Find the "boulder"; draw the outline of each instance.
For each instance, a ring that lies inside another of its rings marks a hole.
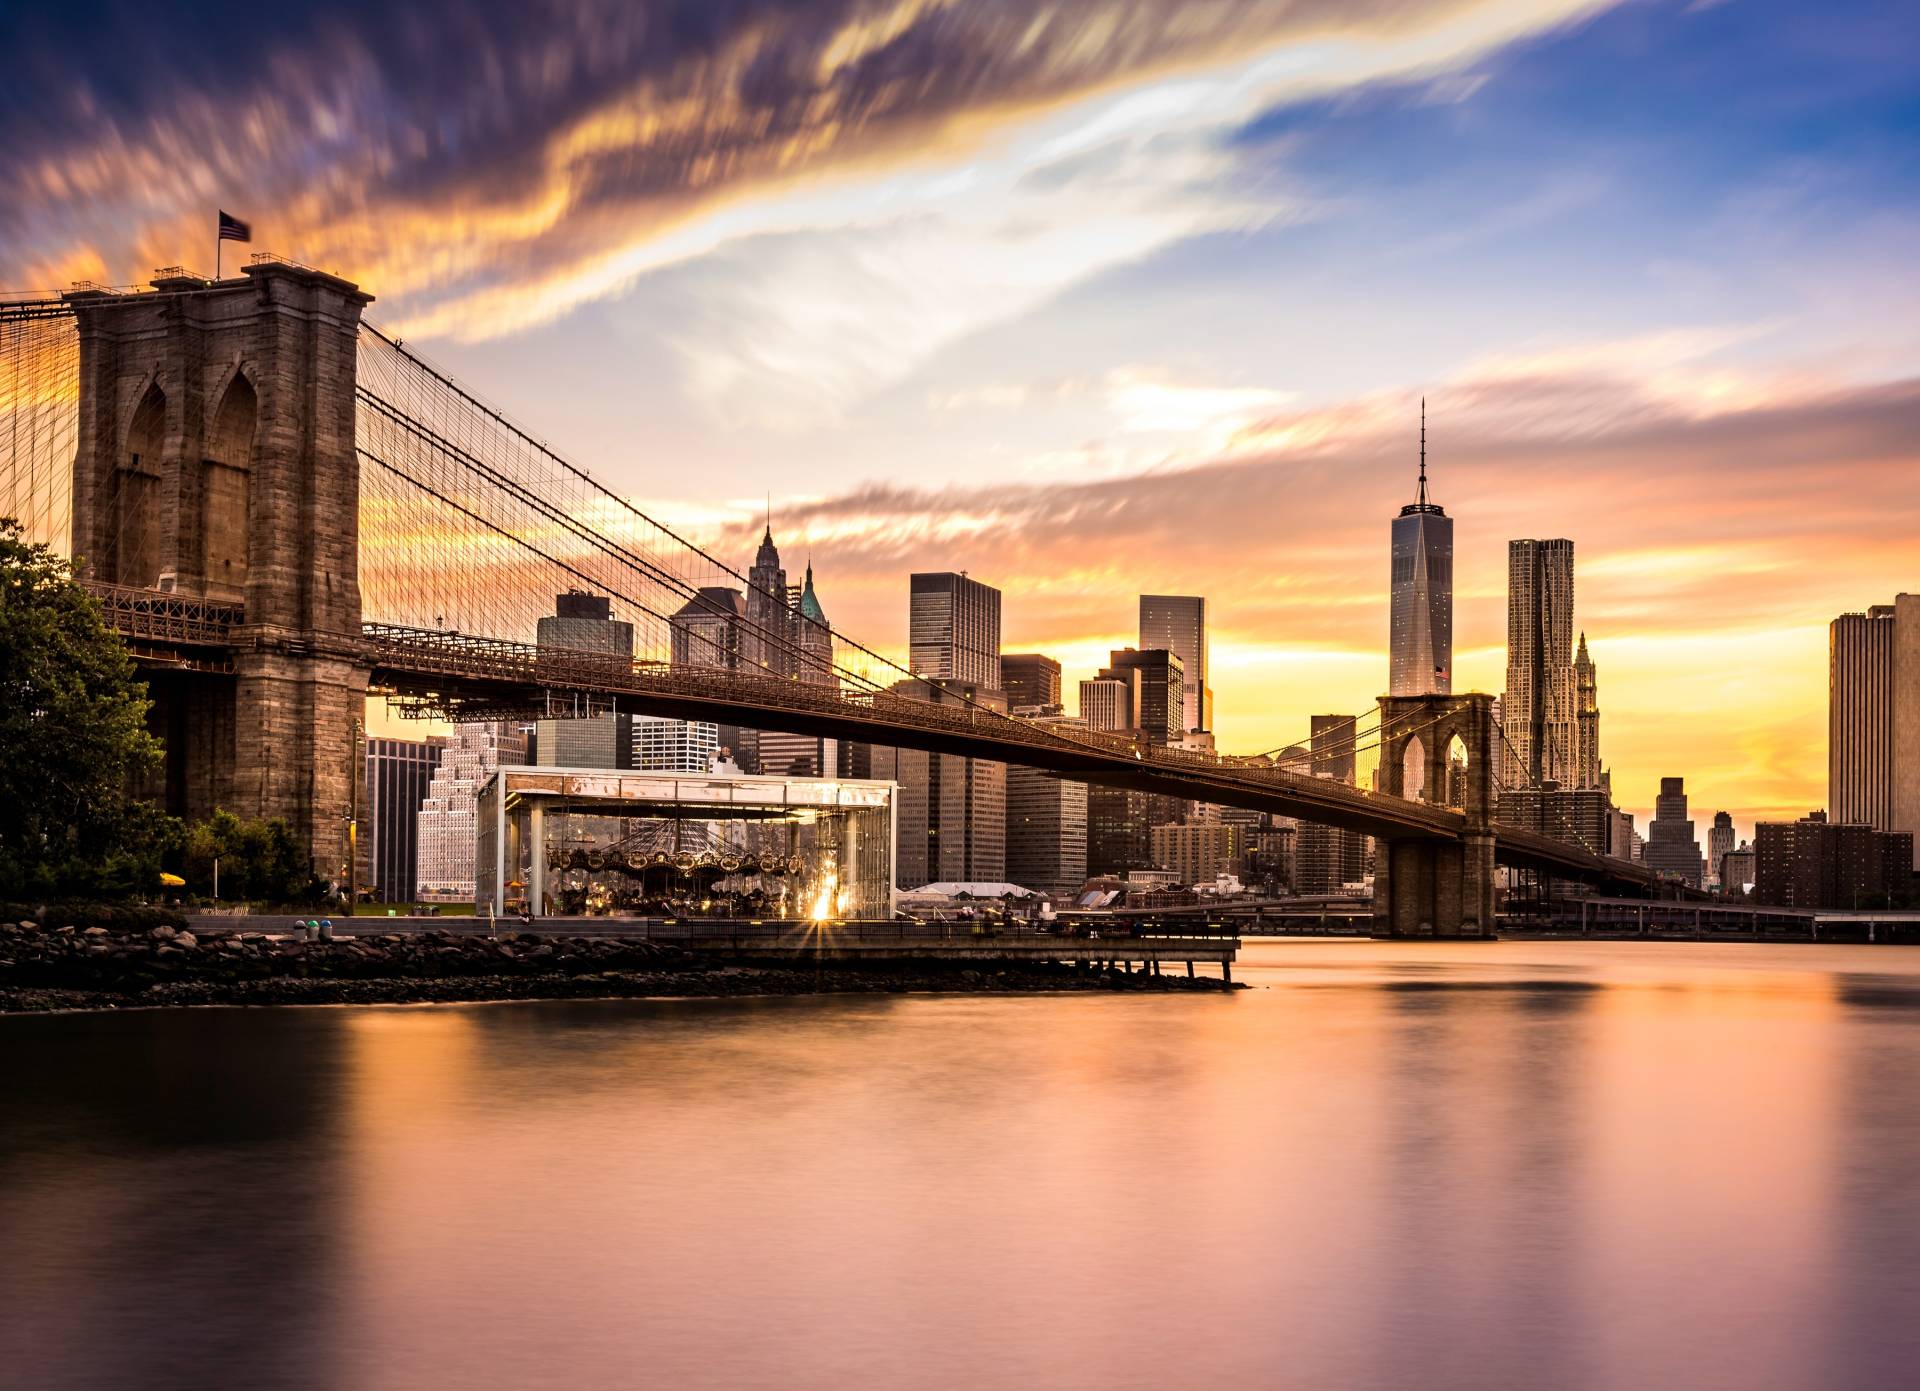
[[[198,945],[198,940],[192,932],[188,931],[173,932],[168,929],[171,934],[171,939],[175,945],[184,948],[191,948]]]
[[[83,935],[90,938],[99,938],[109,936],[107,928],[94,926],[85,929]]]
[[[162,925],[151,929],[148,934],[149,938],[157,942],[163,942],[173,939],[176,935],[176,930],[169,926]]]

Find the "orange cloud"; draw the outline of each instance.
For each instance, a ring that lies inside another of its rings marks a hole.
[[[1910,523],[1920,506],[1920,381],[1783,396],[1769,404],[1711,411],[1570,372],[1519,380],[1462,382],[1431,404],[1446,423],[1447,450],[1432,461],[1438,497],[1456,520],[1456,665],[1459,687],[1498,691],[1504,677],[1505,541],[1518,536],[1569,536],[1577,542],[1577,619],[1601,668],[1602,747],[1623,806],[1648,806],[1660,775],[1687,774],[1701,806],[1751,818],[1801,812],[1825,804],[1825,623],[1916,584]],[[813,556],[822,595],[836,624],[896,651],[903,647],[908,570],[962,568],[1004,590],[1006,649],[1050,651],[1067,660],[1070,690],[1109,646],[1131,641],[1137,592],[1195,592],[1210,596],[1219,741],[1228,750],[1264,749],[1301,736],[1312,712],[1364,710],[1385,683],[1387,524],[1411,489],[1415,402],[1410,394],[1277,417],[1219,461],[1125,477],[991,489],[869,486],[837,497],[783,506],[782,545]],[[1587,402],[1576,427],[1552,431],[1552,403]],[[741,526],[715,544],[743,556],[758,535]]]

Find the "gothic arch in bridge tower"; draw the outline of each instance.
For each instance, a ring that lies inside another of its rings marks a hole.
[[[111,583],[142,587],[157,584],[161,567],[161,498],[163,487],[163,456],[167,430],[168,399],[157,380],[149,379],[130,417],[121,448],[107,484],[110,525],[108,562],[99,568]]]
[[[1462,814],[1460,838],[1411,835],[1379,841],[1375,863],[1374,908],[1376,936],[1490,936],[1494,926],[1494,845],[1490,759],[1492,744],[1492,697],[1485,694],[1382,696],[1380,792],[1396,796],[1413,796],[1409,781],[1418,776],[1429,802],[1451,805]]]
[[[1426,765],[1427,757],[1425,743],[1416,733],[1408,742],[1401,759],[1401,795],[1413,800],[1424,800],[1426,796]]]
[[[202,565],[206,596],[235,603],[244,599],[248,568],[252,461],[258,413],[258,395],[247,373],[236,366],[209,420],[200,485]]]
[[[1456,809],[1464,809],[1467,792],[1467,780],[1472,774],[1471,759],[1464,741],[1456,730],[1450,737],[1445,746],[1441,762],[1446,778],[1443,797],[1437,799]]]

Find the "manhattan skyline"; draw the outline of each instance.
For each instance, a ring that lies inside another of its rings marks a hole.
[[[1796,816],[1825,804],[1826,624],[1913,586],[1911,519],[1920,504],[1920,308],[1907,258],[1915,233],[1913,18],[1890,7],[1445,5],[1347,21],[1333,8],[1225,7],[1174,36],[1164,15],[1067,5],[1021,50],[1011,9],[846,5],[804,30],[763,14],[637,22],[590,9],[576,29],[527,34],[504,8],[457,30],[429,27],[439,63],[349,6],[312,21],[215,8],[217,38],[160,20],[74,73],[59,63],[90,9],[0,21],[28,76],[0,100],[1,159],[19,195],[0,215],[0,259],[22,287],[142,281],[156,265],[206,266],[212,201],[253,222],[256,244],[361,279],[379,298],[371,315],[494,397],[572,456],[746,562],[771,490],[783,549],[813,560],[837,624],[902,656],[907,573],[962,569],[1005,593],[1005,647],[1055,656],[1070,691],[1130,641],[1140,592],[1206,595],[1220,748],[1247,751],[1298,737],[1311,713],[1364,707],[1387,687],[1384,525],[1411,492],[1419,396],[1430,397],[1430,472],[1455,524],[1455,690],[1501,690],[1507,541],[1564,534],[1579,547],[1579,622],[1605,678],[1605,754],[1619,803],[1645,820],[1661,776],[1683,776],[1703,815]]]

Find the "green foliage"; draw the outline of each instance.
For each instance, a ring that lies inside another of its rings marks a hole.
[[[177,823],[149,805],[130,800],[130,789],[162,760],[162,745],[145,729],[149,700],[123,643],[104,623],[98,603],[73,578],[69,566],[44,546],[28,545],[16,520],[0,518],[0,892],[19,898],[78,896],[113,899],[157,890],[160,859],[177,833]]]
[[[187,881],[187,891],[205,899],[214,896],[214,860],[219,864],[219,898],[223,901],[250,901],[283,904],[319,902],[325,888],[311,873],[306,851],[283,820],[244,820],[225,810],[216,810],[212,818],[187,826],[174,859],[177,870]]]

